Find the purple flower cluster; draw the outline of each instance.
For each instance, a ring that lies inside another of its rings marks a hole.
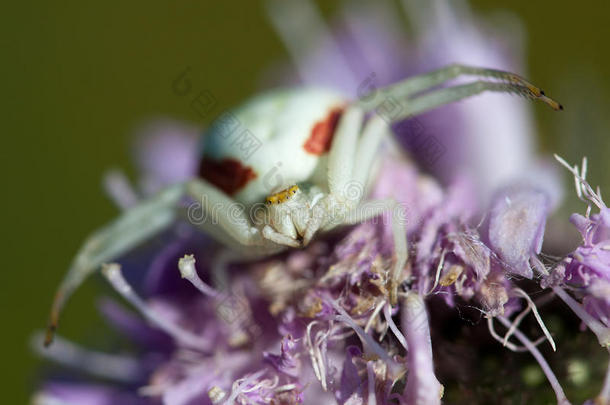
[[[429,300],[440,298],[450,312],[459,301],[480,309],[486,318],[491,335],[511,351],[529,351],[539,363],[561,405],[569,404],[557,378],[537,347],[547,341],[555,350],[555,343],[532,299],[519,285],[521,279],[532,279],[559,296],[583,321],[606,347],[610,345],[610,214],[598,191],[593,191],[584,178],[586,170],[566,165],[575,175],[578,195],[590,205],[585,216],[574,214],[570,219],[583,236],[583,244],[550,268],[539,259],[547,217],[561,198],[553,170],[536,170],[546,174],[533,178],[531,168],[540,166],[532,151],[526,107],[490,98],[424,115],[420,124],[430,129],[451,155],[437,166],[412,147],[415,158],[434,174],[424,174],[412,160],[388,150],[370,194],[376,198],[393,197],[404,209],[410,259],[400,275],[398,297],[392,296],[392,229],[384,215],[352,228],[316,240],[307,247],[252,263],[232,263],[228,252],[183,224],[175,225],[163,250],[155,253],[151,266],[130,266],[126,280],[118,263],[103,267],[104,277],[135,312],[107,298],[100,309],[111,324],[138,347],[134,353],[112,354],[92,351],[60,338],[49,349],[38,349],[42,354],[77,371],[71,375],[51,378],[40,387],[32,402],[37,405],[206,404],[381,404],[440,405],[445,387],[436,377],[428,309]],[[381,85],[409,72],[457,61],[502,67],[507,56],[476,25],[465,9],[454,10],[462,20],[442,20],[429,9],[422,18],[416,43],[406,48],[387,8],[348,8],[338,46],[326,36],[302,47],[309,53],[293,55],[300,64],[301,75],[309,85],[324,83],[340,65],[352,73],[339,75],[329,83],[354,93],[360,83],[352,78],[374,73]],[[123,210],[161,188],[197,174],[196,131],[178,124],[164,123],[144,130],[136,149],[141,181],[135,192],[118,172],[105,179],[108,192]],[[541,336],[532,342],[518,327],[529,313],[540,326]],[[280,5],[270,13],[289,46],[291,37]],[[408,48],[421,64],[379,63],[390,55],[403,55],[408,62]],[[604,404],[610,397],[610,371],[597,401]],[[303,2],[301,15],[315,20],[315,13]],[[146,275],[143,281],[128,277],[137,270]],[[409,146],[409,134],[397,132],[404,145]],[[509,149],[481,141],[492,137]],[[495,330],[498,323],[507,330],[502,336]],[[506,125],[497,123],[496,117],[507,117]],[[594,204],[600,213],[590,214]],[[461,60],[453,59],[458,49]]]
[[[450,303],[456,293],[467,301],[474,298],[502,313],[507,299],[499,299],[490,281],[492,253],[480,240],[475,230],[467,227],[460,218],[459,196],[446,194],[431,178],[420,175],[409,161],[389,158],[381,173],[393,184],[393,197],[411,207],[408,232],[416,247],[412,259],[401,278],[404,283],[397,306],[391,306],[388,287],[392,257],[390,229],[381,218],[359,226],[336,240],[319,240],[303,251],[293,251],[281,257],[244,265],[225,275],[228,289],[219,289],[220,280],[215,280],[216,288],[203,281],[195,267],[195,256],[176,257],[191,248],[184,245],[173,254],[160,253],[158,259],[162,261],[163,277],[150,270],[143,291],[136,292],[123,276],[119,265],[108,265],[103,271],[109,282],[149,323],[143,322],[111,300],[104,304],[103,313],[123,333],[136,341],[144,351],[132,374],[124,375],[111,369],[127,362],[127,358],[89,366],[87,371],[119,379],[126,386],[144,376],[146,382],[137,388],[138,400],[144,403],[190,404],[213,403],[265,404],[329,403],[333,401],[342,404],[377,403],[440,403],[442,387],[435,377],[427,315],[424,298],[433,293],[442,292]],[[135,403],[135,394],[100,386],[52,382],[37,397],[38,403],[97,403]],[[59,359],[65,351],[76,350],[84,352],[67,363],[78,368],[93,354],[66,344],[53,345],[50,350]],[[212,279],[208,250],[197,250],[202,278]],[[386,182],[381,181],[373,194],[387,196]],[[77,395],[90,395],[82,402]]]
[[[585,215],[574,214],[570,217],[570,221],[578,230],[582,237],[582,244],[569,254],[548,274],[542,280],[542,287],[553,287],[558,295],[581,317],[583,321],[596,335],[601,345],[610,349],[610,212],[603,200],[599,189],[594,190],[586,180],[586,170],[587,162],[585,158],[580,169],[576,166],[571,166],[561,158],[557,157],[560,162],[573,173],[575,180],[577,195],[587,206]],[[571,290],[576,296],[581,298],[583,308],[562,289]],[[593,209],[598,209],[598,213],[592,214]]]
[[[537,258],[548,203],[537,190],[514,189],[499,193],[491,210],[488,228],[490,244],[483,243],[477,229],[467,225],[462,187],[458,184],[444,191],[433,179],[418,172],[413,164],[401,158],[387,157],[374,196],[392,196],[409,208],[406,228],[412,245],[410,261],[401,276],[402,286],[396,307],[390,301],[388,282],[392,259],[391,230],[382,217],[364,224],[338,237],[318,240],[303,251],[295,251],[256,263],[233,266],[228,274],[215,275],[209,248],[196,248],[189,233],[175,246],[159,253],[138,292],[123,277],[119,264],[109,265],[102,271],[119,294],[140,312],[141,318],[111,300],[104,301],[102,311],[110,322],[142,349],[137,358],[91,352],[64,341],[59,341],[45,354],[88,373],[117,381],[115,385],[91,385],[76,381],[47,383],[36,397],[37,404],[82,404],[161,403],[181,405],[206,403],[269,404],[328,403],[351,404],[432,404],[441,402],[443,389],[434,372],[426,299],[439,294],[451,308],[457,298],[480,307],[490,320],[497,318],[528,348],[544,341],[530,342],[507,318],[525,303],[528,310],[536,311],[531,300],[511,279],[528,260],[539,262]],[[598,266],[587,267],[583,249],[599,241],[594,236],[566,260],[566,283],[578,279],[586,288],[606,279],[598,276]],[[519,349],[506,335],[503,342],[508,348]],[[518,261],[506,252],[521,251]],[[587,235],[602,235],[589,227]],[[501,237],[505,234],[519,235],[519,239]],[[603,217],[593,215],[588,225]],[[559,386],[560,403],[566,403]],[[195,255],[182,255],[191,250]]]

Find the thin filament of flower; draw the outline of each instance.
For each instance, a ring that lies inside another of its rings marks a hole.
[[[408,346],[405,338],[394,322],[392,318],[390,305],[385,305],[384,308],[384,315],[389,326],[392,331],[396,337],[397,339],[406,350],[408,350]]]
[[[544,357],[537,348],[520,330],[516,329],[514,334],[519,341],[524,345],[537,361],[552,387],[556,395],[557,399],[558,405],[570,405],[570,404],[558,380]],[[506,327],[509,328],[511,324],[509,320],[501,316],[497,319]]]
[[[319,350],[312,340],[311,335],[312,328],[320,322],[314,321],[309,323],[307,327],[305,336],[306,338],[306,343],[312,364],[312,367],[317,378],[321,383],[325,392],[327,390],[326,383],[326,377],[324,360],[321,355]]]
[[[374,321],[377,317],[379,313],[384,307],[386,303],[386,301],[381,301],[375,308],[369,319],[366,324],[364,330],[367,334],[368,333]]]
[[[367,348],[370,350],[381,359],[386,362],[392,363],[394,362],[389,356],[385,350],[379,345],[358,325],[356,323],[347,313],[344,309],[337,304],[334,300],[327,301],[331,304],[340,315],[334,317],[336,320],[345,323],[351,327],[357,333],[363,344],[365,348]]]
[[[504,345],[504,340],[495,330],[493,323],[493,317],[487,317],[488,328],[491,336],[500,343],[510,350],[514,352],[525,352],[529,350],[524,346],[519,346],[507,341]],[[546,341],[546,337],[542,336],[532,343],[534,346],[538,346],[542,342]]]
[[[556,346],[554,341],[550,333],[544,323],[539,313],[535,304],[526,292],[519,288],[512,289],[524,298],[528,302],[528,306],[532,311],[538,323],[547,339],[551,345],[554,351],[556,351]]]
[[[315,350],[317,358],[321,366],[323,382],[324,389],[326,390],[328,386],[327,383],[327,372],[326,374],[327,366],[327,339],[332,328],[332,324],[330,329],[326,332],[320,331],[316,334],[315,346]]]
[[[606,347],[610,347],[610,328],[605,327],[603,324],[594,318],[574,299],[565,291],[560,287],[554,287],[553,290],[572,310],[587,326],[596,336],[601,346]]]
[[[447,251],[443,250],[439,263],[437,267],[434,284],[433,285],[431,289],[424,295],[426,296],[433,292],[437,286],[440,278],[440,274],[442,270],[444,263],[445,256],[446,252]]]
[[[578,198],[588,204],[588,201],[584,200],[583,196],[595,204],[598,208],[602,209],[605,205],[601,197],[599,187],[596,193],[586,180],[587,162],[587,158],[583,158],[582,168],[580,172],[576,165],[572,167],[569,163],[555,153],[554,155],[555,159],[571,172],[575,178],[576,190]]]
[[[119,265],[117,263],[104,265],[102,269],[103,274],[117,292],[126,300],[142,313],[142,315],[152,323],[181,343],[185,345],[199,350],[208,351],[212,349],[212,345],[210,341],[205,340],[198,336],[182,328],[176,324],[164,318],[158,314],[151,308],[134,292],[132,288],[124,278]]]
[[[226,405],[233,405],[237,397],[245,391],[247,386],[258,379],[264,374],[266,370],[259,370],[259,371],[251,374],[246,377],[237,380],[233,383],[232,390],[231,394],[224,403]]]
[[[248,393],[246,392],[251,392],[257,390],[261,388],[273,389],[278,386],[279,380],[279,376],[275,375],[272,380],[268,379],[264,379],[255,384],[248,388],[246,388],[241,392]]]
[[[524,317],[531,311],[531,307],[528,305],[525,310],[522,311],[515,319],[512,323],[510,327],[504,337],[502,341],[503,346],[507,347],[506,346],[511,336],[520,324]]]

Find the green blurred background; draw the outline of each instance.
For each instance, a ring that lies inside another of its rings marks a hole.
[[[176,96],[171,89],[172,80],[190,65],[194,86],[211,91],[223,108],[235,104],[260,88],[260,78],[270,63],[286,59],[286,52],[267,22],[260,2],[231,2],[195,1],[167,2],[86,2],[70,0],[62,2],[11,2],[4,5],[1,40],[4,57],[0,67],[3,80],[2,109],[5,126],[1,152],[3,196],[2,250],[5,261],[1,286],[2,352],[2,403],[23,404],[34,386],[38,362],[27,344],[32,332],[44,326],[54,289],[86,234],[116,215],[116,210],[103,193],[99,182],[105,170],[118,166],[133,174],[129,156],[130,133],[134,127],[150,118],[165,116],[205,125],[190,107],[187,99]],[[485,14],[502,8],[520,16],[528,32],[529,77],[562,102],[567,110],[557,115],[540,106],[535,106],[543,148],[577,162],[584,153],[590,157],[591,181],[610,190],[607,154],[610,150],[607,134],[610,124],[610,58],[607,41],[610,37],[607,3],[600,0],[576,3],[568,1],[551,2],[474,0],[475,9]],[[104,283],[91,282],[78,292],[63,316],[62,334],[76,340],[103,339],[102,325],[94,307],[94,296]],[[320,6],[328,17],[338,7],[338,2],[325,2]]]

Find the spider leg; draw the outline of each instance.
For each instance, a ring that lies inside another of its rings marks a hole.
[[[420,114],[438,107],[476,95],[487,91],[491,92],[510,93],[522,96],[527,98],[540,100],[550,106],[555,110],[560,110],[564,108],[555,101],[543,95],[537,97],[525,86],[515,84],[481,81],[445,88],[423,94],[423,95],[410,99],[406,102],[403,109],[391,117],[391,122],[397,122],[412,116]]]
[[[402,206],[392,198],[380,200],[372,200],[364,202],[356,208],[349,212],[344,220],[343,224],[348,225],[361,223],[385,213],[391,213],[390,218],[394,243],[394,249],[396,257],[390,276],[390,302],[393,306],[397,304],[397,291],[399,284],[401,274],[408,258],[408,254],[406,234],[406,219],[405,212]]]
[[[395,84],[389,86],[381,91],[385,91],[391,88],[394,96],[398,98],[405,98],[413,96],[414,94],[429,90],[446,82],[460,76],[472,76],[478,79],[495,79],[501,82],[519,85],[523,86],[529,89],[532,94],[537,97],[544,95],[544,91],[517,74],[507,71],[470,66],[461,64],[452,64],[439,69],[411,77]]]
[[[236,242],[243,246],[261,245],[265,244],[258,229],[254,227],[251,220],[246,214],[244,206],[236,202],[215,187],[202,180],[196,179],[186,183],[185,188],[186,194],[195,200],[197,203],[201,203],[201,208],[204,218],[200,218],[195,222],[189,214],[189,220],[207,233],[210,233],[212,237],[216,236],[215,229],[219,227]]]
[[[181,203],[183,197],[188,196],[201,203],[202,211],[210,215],[209,220],[193,223],[211,236],[223,242],[230,238],[233,246],[240,244],[245,251],[244,246],[257,246],[257,250],[264,252],[275,248],[264,241],[257,229],[253,227],[244,213],[236,208],[235,202],[212,186],[200,180],[193,180],[188,182],[171,186],[161,191],[156,195],[123,212],[118,218],[98,230],[88,237],[75,257],[56,293],[52,305],[49,324],[44,345],[50,344],[59,320],[60,313],[69,297],[84,281],[89,276],[104,263],[120,256],[168,227],[174,223],[183,207]]]
[[[376,115],[367,121],[360,137],[360,128],[362,124],[363,114],[359,109],[350,108],[344,114],[335,134],[330,152],[328,167],[328,181],[330,194],[316,204],[313,208],[311,217],[307,225],[303,239],[303,244],[307,245],[320,228],[330,229],[342,223],[344,214],[357,206],[363,198],[371,168],[383,137],[390,131],[386,122],[380,117]]]
[[[361,125],[348,121],[357,117],[347,117],[345,130],[351,133],[341,132],[341,126],[337,129],[330,153],[329,166],[329,186],[331,193],[325,200],[320,202],[320,213],[326,213],[325,217],[316,224],[321,228],[328,229],[338,225],[346,225],[360,223],[380,215],[385,212],[391,212],[391,224],[396,258],[391,275],[390,298],[392,305],[397,304],[397,291],[399,279],[408,257],[404,210],[394,199],[370,201],[361,203],[374,161],[384,136],[391,132],[386,121],[378,115],[372,116],[366,123],[359,140],[358,130]],[[362,114],[358,113],[357,119],[362,119]],[[316,218],[316,211],[314,206],[313,218]]]
[[[343,113],[333,139],[332,145],[329,153],[328,168],[328,182],[330,194],[318,201],[312,208],[312,214],[307,224],[303,238],[303,245],[307,245],[319,229],[337,221],[334,214],[345,212],[356,206],[362,197],[363,184],[354,182],[353,176],[359,136],[364,116],[363,112],[360,108],[351,106]]]
[[[517,84],[526,87],[536,96],[544,95],[543,91],[520,76],[511,72],[495,69],[491,69],[471,66],[460,64],[452,64],[439,69],[409,78],[393,86],[397,96],[403,97],[408,97],[416,93],[428,90],[449,80],[462,76],[473,76],[477,78],[494,79],[507,83]]]
[[[560,104],[546,96],[544,92],[540,89],[516,74],[500,70],[474,67],[456,64],[445,67],[438,70],[409,78],[405,80],[381,89],[380,90],[386,100],[405,101],[406,107],[400,114],[391,117],[391,121],[398,121],[411,115],[418,114],[448,103],[462,99],[487,91],[511,93],[542,101],[556,110],[563,109]],[[433,91],[435,87],[461,75],[473,76],[479,79],[494,79],[499,81],[478,80],[469,84],[455,86]],[[378,106],[380,100],[376,97],[365,97],[359,103],[364,109],[371,110]],[[424,99],[427,104],[422,101],[417,108],[410,107],[414,101],[436,93],[440,96]],[[452,93],[451,89],[456,89]],[[451,96],[446,96],[449,92]],[[444,99],[441,95],[445,95]]]
[[[396,258],[391,275],[390,300],[393,306],[397,301],[398,281],[408,257],[404,210],[394,199],[361,202],[374,160],[384,136],[389,133],[390,129],[382,117],[376,115],[367,121],[361,136],[359,130],[362,124],[363,114],[360,110],[348,109],[344,115],[336,132],[330,152],[328,178],[330,194],[314,207],[311,221],[308,225],[304,239],[307,243],[319,228],[329,229],[339,225],[357,224],[378,216],[385,212],[391,212],[391,222]]]
[[[328,169],[328,181],[330,194],[336,197],[340,202],[348,204],[358,203],[357,197],[363,197],[350,195],[354,186],[362,186],[353,183],[353,172],[355,164],[355,156],[364,115],[363,111],[357,107],[349,107],[342,116],[334,136],[331,148],[329,152]]]
[[[385,120],[375,113],[368,121],[365,126],[361,137],[358,143],[355,161],[359,163],[354,167],[353,180],[354,184],[362,184],[363,194],[366,186],[369,180],[375,159],[378,155],[381,142],[385,139],[391,139],[392,134],[391,129]]]

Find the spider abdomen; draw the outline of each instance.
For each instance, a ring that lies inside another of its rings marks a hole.
[[[296,88],[287,90],[276,90],[254,98],[232,111],[221,116],[204,135],[202,143],[202,156],[199,175],[238,201],[248,204],[265,201],[265,197],[280,189],[303,182],[319,183],[325,182],[327,157],[337,125],[346,102],[345,98],[329,90],[306,88]]]

